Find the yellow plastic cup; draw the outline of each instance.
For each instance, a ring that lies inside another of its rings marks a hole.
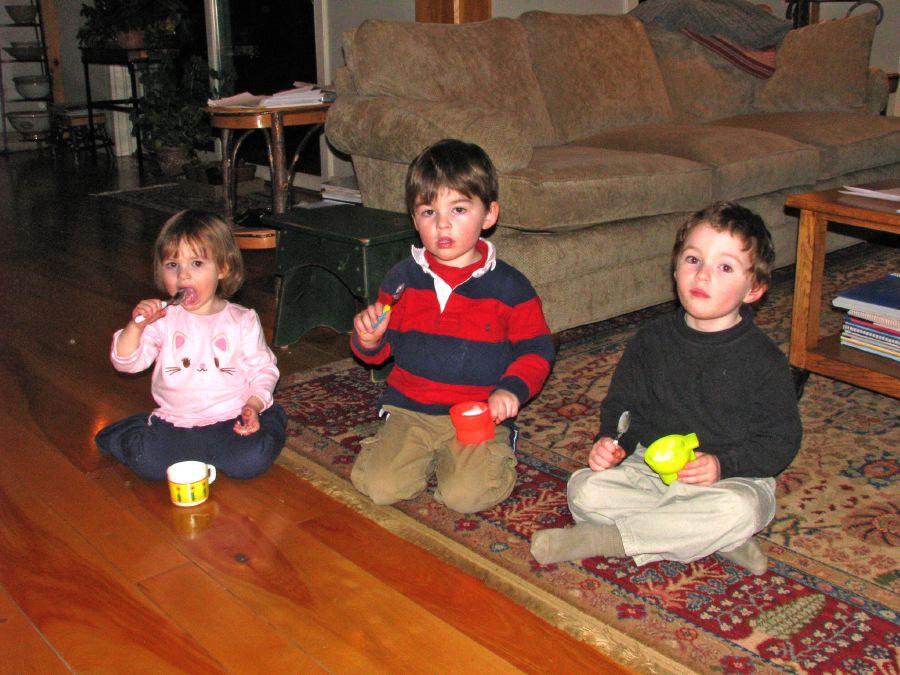
[[[656,440],[646,449],[644,457],[645,461],[660,477],[667,486],[677,478],[677,473],[683,468],[685,464],[695,459],[694,449],[699,448],[699,441],[695,432],[685,435],[676,434],[665,436]]]

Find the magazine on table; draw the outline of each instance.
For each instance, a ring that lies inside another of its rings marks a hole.
[[[226,98],[208,100],[208,105],[212,107],[245,107],[249,108],[266,107],[288,107],[304,105],[315,105],[325,102],[329,102],[335,100],[335,93],[333,89],[315,84],[299,82],[295,82],[293,88],[277,92],[271,95],[256,95],[249,92],[242,92]]]
[[[840,193],[849,195],[889,201],[894,202],[900,202],[900,187],[896,188],[878,189],[872,189],[855,186],[844,186],[840,189]],[[900,214],[900,208],[896,211]]]

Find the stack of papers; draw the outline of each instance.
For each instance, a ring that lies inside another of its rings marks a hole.
[[[286,107],[308,105],[313,105],[335,100],[335,94],[333,90],[309,83],[295,82],[292,89],[281,91],[271,95],[255,95],[248,92],[243,92],[230,97],[219,99],[208,99],[208,105],[215,107],[226,107],[224,106],[253,108],[260,107]]]
[[[900,188],[894,188],[877,190],[854,186],[843,186],[840,192],[843,194],[889,201],[896,202],[900,202]],[[896,211],[900,214],[900,208]]]
[[[355,175],[345,177],[333,177],[323,182],[321,186],[322,196],[324,200],[361,204],[361,195]]]

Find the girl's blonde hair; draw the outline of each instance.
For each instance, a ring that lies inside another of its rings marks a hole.
[[[231,228],[223,219],[212,213],[195,210],[184,210],[174,215],[165,222],[155,242],[153,263],[155,283],[162,292],[166,291],[163,279],[163,261],[167,258],[174,256],[182,242],[186,243],[195,253],[214,262],[220,272],[224,271],[224,276],[219,281],[216,292],[221,298],[230,298],[242,285],[245,277],[243,260]]]

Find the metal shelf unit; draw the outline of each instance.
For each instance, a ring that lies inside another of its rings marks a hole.
[[[8,118],[8,112],[47,112],[48,122],[51,116],[52,90],[40,0],[27,0],[18,4],[35,6],[35,17],[32,22],[22,23],[15,22],[7,10],[0,10],[0,20],[9,19],[0,23],[0,41],[4,49],[0,54],[0,123],[2,130],[2,153],[6,154],[14,149],[26,149],[31,142],[41,144],[51,141],[51,129],[49,125],[46,132],[27,134],[15,130]],[[24,98],[17,92],[13,82],[13,76],[39,75],[48,77],[48,94],[40,98]],[[39,55],[25,58],[15,58],[6,50],[14,41],[32,41],[40,44]]]

